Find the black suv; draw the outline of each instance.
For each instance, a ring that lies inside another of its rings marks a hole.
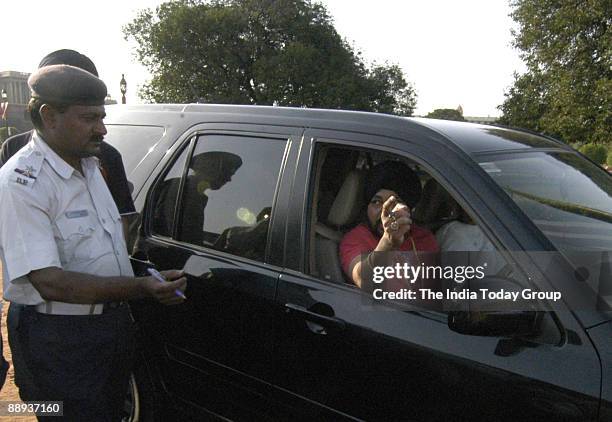
[[[612,316],[606,304],[610,294],[612,237],[612,177],[566,145],[534,133],[493,126],[355,112],[250,106],[197,105],[107,106],[107,140],[121,151],[140,216],[131,226],[130,246],[135,270],[183,268],[188,276],[187,302],[168,308],[147,300],[130,303],[139,328],[139,358],[132,387],[134,411],[141,420],[179,411],[184,417],[241,420],[509,420],[612,420]],[[414,211],[414,221],[436,234],[463,212],[477,226],[502,264],[480,284],[562,293],[564,299],[528,309],[491,312],[488,318],[472,318],[444,309],[426,309],[391,300],[377,300],[348,281],[340,265],[337,247],[344,233],[355,225],[364,206],[361,193],[364,172],[383,160],[402,160],[420,176],[424,195]],[[599,264],[590,266],[571,258],[588,252]],[[524,253],[546,254],[546,266]]]

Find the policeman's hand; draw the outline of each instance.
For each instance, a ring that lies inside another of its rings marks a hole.
[[[177,290],[182,293],[186,290],[186,278],[183,272],[178,270],[169,270],[167,271],[160,271],[161,275],[168,281],[164,282],[160,282],[154,276],[144,277],[144,286],[146,294],[165,305],[174,305],[183,303],[185,299],[177,294]]]
[[[399,248],[405,240],[405,236],[409,232],[412,223],[410,210],[408,206],[398,201],[395,196],[390,196],[385,202],[382,207],[381,215],[381,219],[384,231],[384,236],[387,237],[393,248]]]

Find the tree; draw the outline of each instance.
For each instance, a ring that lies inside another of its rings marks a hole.
[[[544,132],[560,138],[567,142],[589,142],[604,143],[609,141],[609,134],[612,127],[612,86],[610,62],[612,58],[612,34],[609,30],[611,19],[610,1],[598,0],[571,1],[567,0],[514,0],[512,16],[518,25],[517,31],[513,31],[515,47],[519,49],[528,69],[524,75],[515,75],[514,85],[505,94],[506,98],[500,109],[503,113],[501,122]]]
[[[465,121],[464,117],[458,110],[454,109],[436,109],[428,114],[424,117],[430,118],[448,120],[461,121]]]
[[[411,115],[416,104],[416,93],[412,86],[407,82],[398,66],[385,64],[367,67],[358,52],[354,51],[337,33],[325,8],[320,4],[305,0],[180,0],[161,4],[155,11],[148,9],[142,11],[123,29],[126,39],[133,38],[137,44],[136,53],[138,58],[149,70],[154,77],[141,91],[141,96],[153,102],[206,102],[244,104],[273,104],[303,107],[339,108]]]
[[[594,162],[598,164],[602,164],[606,162],[608,151],[607,153],[607,149],[604,145],[598,144],[594,144],[590,143],[582,146],[579,151],[590,159]]]
[[[499,108],[502,112],[499,122],[502,124],[531,129],[538,132],[547,132],[541,123],[541,119],[548,109],[547,89],[545,88],[541,73],[527,73],[522,75],[514,74],[515,79],[514,84],[506,94],[506,100]],[[550,135],[559,136],[559,133],[549,133]]]

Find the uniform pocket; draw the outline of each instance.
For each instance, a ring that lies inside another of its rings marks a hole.
[[[122,218],[118,211],[117,211],[116,207],[108,207],[107,210],[110,220],[113,224],[110,228],[114,242],[117,243],[124,242],[123,226],[122,222]]]
[[[58,248],[61,262],[67,262],[75,260],[84,260],[91,259],[92,255],[92,237],[95,227],[91,220],[91,216],[87,215],[75,217],[76,213],[70,215],[70,212],[67,212],[58,219],[56,223],[59,235],[58,244]]]

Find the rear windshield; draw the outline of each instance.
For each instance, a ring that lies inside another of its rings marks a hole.
[[[481,156],[478,163],[506,192],[512,199],[541,230],[561,252],[585,251],[587,250],[612,251],[612,177],[600,168],[577,154],[570,152],[534,152],[514,153]]]

